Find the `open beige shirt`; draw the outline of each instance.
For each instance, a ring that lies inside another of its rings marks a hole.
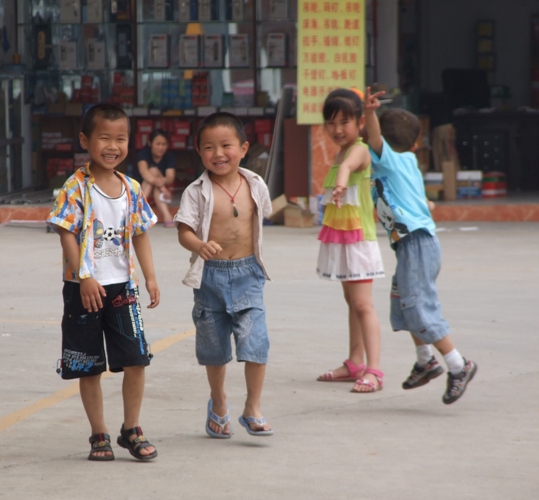
[[[207,243],[208,239],[214,206],[214,199],[212,185],[208,172],[206,170],[199,178],[188,186],[182,196],[179,209],[174,218],[177,227],[181,222],[192,228],[198,238]],[[239,172],[249,184],[252,197],[256,207],[253,217],[253,240],[255,244],[254,252],[257,260],[262,268],[267,279],[269,279],[262,260],[262,235],[263,219],[271,214],[272,210],[268,188],[261,177],[249,170],[239,167]],[[196,252],[192,252],[190,260],[191,265],[182,283],[193,288],[200,288],[201,284],[204,262]]]

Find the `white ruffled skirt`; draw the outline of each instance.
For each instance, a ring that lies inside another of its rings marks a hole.
[[[331,280],[346,281],[364,280],[385,277],[380,249],[377,241],[364,240],[350,244],[326,243],[321,242],[318,256],[317,269],[317,273],[319,277]]]

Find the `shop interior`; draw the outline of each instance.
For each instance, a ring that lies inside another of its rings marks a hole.
[[[15,0],[0,0],[0,198],[10,203],[12,193],[47,190],[59,186],[72,171],[87,160],[76,139],[82,114],[93,103],[106,100],[123,106],[132,118],[131,154],[122,169],[129,174],[137,149],[144,145],[149,132],[156,127],[165,128],[171,136],[171,146],[177,157],[177,193],[199,174],[200,166],[190,138],[200,118],[216,109],[232,110],[244,119],[252,149],[249,167],[263,171],[276,134],[283,134],[285,126],[276,127],[277,105],[284,87],[294,94],[297,80],[298,0]],[[539,192],[539,9],[536,0],[453,0],[366,0],[366,83],[387,89],[390,106],[402,106],[421,116],[423,127],[417,157],[424,173],[440,173],[443,159],[455,159],[458,171],[498,172],[499,195]],[[295,161],[291,149],[299,143],[283,140],[280,154],[285,181],[288,171],[300,172],[301,189],[297,190],[297,177],[289,196],[312,195],[313,175],[312,141],[316,136],[309,125],[295,126],[293,99],[286,111],[288,137],[295,133],[308,151]],[[431,187],[431,195],[443,201],[443,190]],[[434,175],[432,185],[440,188],[439,178]],[[465,198],[478,194],[468,188]]]

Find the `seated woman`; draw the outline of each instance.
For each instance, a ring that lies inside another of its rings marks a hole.
[[[146,198],[152,197],[156,208],[164,221],[164,226],[168,228],[175,227],[172,216],[168,207],[171,199],[171,191],[167,188],[175,181],[175,173],[176,159],[173,153],[168,150],[169,142],[168,135],[164,130],[156,129],[150,134],[148,143],[143,149],[138,152],[136,160],[138,169],[138,174],[137,179],[141,184],[143,192]]]

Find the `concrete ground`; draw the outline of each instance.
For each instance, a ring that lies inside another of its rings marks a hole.
[[[203,432],[208,392],[204,369],[196,364],[191,316],[192,292],[180,283],[188,265],[188,253],[177,244],[175,231],[158,226],[150,231],[162,299],[158,309],[144,311],[146,330],[156,356],[149,367],[141,423],[146,436],[158,447],[159,457],[151,463],[140,463],[114,444],[115,462],[87,462],[89,427],[74,383],[62,381],[54,369],[60,351],[61,287],[60,243],[56,234],[46,234],[42,226],[0,226],[0,498],[79,500],[94,498],[135,499],[335,499],[539,499],[539,340],[534,310],[539,296],[539,223],[467,223],[439,223],[444,266],[438,282],[444,312],[458,350],[479,364],[479,371],[462,399],[449,407],[441,403],[445,375],[416,390],[405,391],[400,388],[414,361],[414,349],[408,334],[392,332],[388,320],[390,277],[375,281],[374,300],[382,325],[382,364],[386,384],[381,392],[365,395],[350,393],[351,383],[318,383],[315,376],[338,365],[347,355],[347,314],[339,284],[319,280],[314,272],[317,250],[316,229],[265,228],[265,261],[273,281],[267,284],[265,299],[272,345],[262,408],[276,435],[270,438],[251,438],[237,422],[245,395],[241,364],[229,364],[227,387],[235,431],[231,440],[212,440]],[[114,441],[122,422],[121,374],[103,378],[107,422]],[[394,267],[394,257],[384,234],[379,237],[388,277]],[[143,304],[149,303],[144,289]]]

